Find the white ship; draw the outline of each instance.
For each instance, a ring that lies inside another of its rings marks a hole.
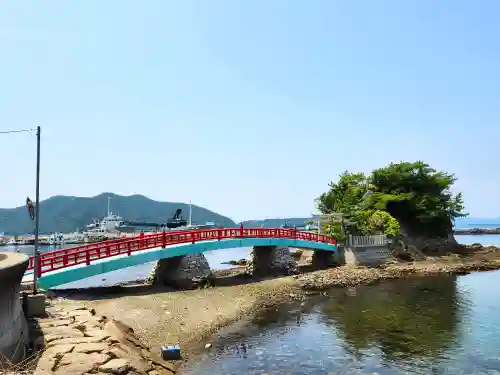
[[[111,208],[111,197],[108,197],[108,209],[107,214],[102,221],[94,219],[94,223],[87,225],[86,228],[87,229],[84,234],[89,237],[103,236],[111,233],[116,234],[118,231],[118,227],[125,224],[123,218],[117,215],[112,213]]]

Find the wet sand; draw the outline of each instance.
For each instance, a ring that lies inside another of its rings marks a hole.
[[[493,247],[467,247],[468,255],[451,255],[440,257],[428,257],[424,260],[412,262],[395,262],[376,268],[345,266],[310,272],[307,266],[302,266],[300,275],[262,280],[253,280],[243,276],[243,267],[217,272],[217,286],[213,288],[184,291],[177,291],[164,287],[155,287],[147,285],[133,285],[116,288],[99,288],[66,295],[56,303],[62,307],[87,306],[96,310],[98,314],[108,316],[122,321],[133,328],[143,342],[156,351],[163,345],[180,344],[184,361],[194,357],[203,350],[209,336],[222,327],[269,307],[294,299],[304,299],[320,290],[336,287],[348,287],[392,279],[433,275],[442,273],[461,274],[476,271],[500,269],[500,249]]]

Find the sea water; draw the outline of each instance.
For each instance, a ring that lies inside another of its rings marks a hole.
[[[500,270],[461,276],[443,276],[407,279],[348,289],[333,289],[320,296],[313,297],[304,303],[287,304],[264,312],[244,326],[228,327],[206,341],[213,345],[197,362],[191,363],[185,375],[248,374],[296,374],[359,374],[398,375],[407,374],[438,375],[483,374],[500,374],[500,291]]]

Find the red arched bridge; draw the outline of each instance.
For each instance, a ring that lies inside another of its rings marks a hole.
[[[134,237],[115,239],[68,248],[40,254],[37,270],[40,286],[46,288],[131,266],[166,258],[213,250],[255,246],[267,246],[271,245],[307,248],[336,252],[336,240],[328,236],[309,232],[299,231],[295,229],[257,228],[241,228],[221,228],[194,230],[185,230],[144,234]],[[31,256],[27,272],[34,272],[34,260]]]

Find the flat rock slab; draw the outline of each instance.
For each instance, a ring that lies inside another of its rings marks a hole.
[[[46,349],[44,355],[50,357],[60,357],[67,353],[71,352],[74,348],[76,344],[62,344],[60,345],[55,345],[50,347]]]
[[[131,370],[136,371],[140,373],[147,373],[152,368],[151,363],[146,360],[142,355],[140,349],[133,348],[119,343],[115,343],[117,344],[113,344],[109,350],[103,353],[109,354],[111,357],[116,358],[127,359],[129,362]]]
[[[47,328],[52,327],[67,326],[74,322],[74,320],[70,319],[49,319],[45,320],[40,320],[38,321],[38,325],[42,328],[46,329]]]
[[[84,309],[80,309],[82,310],[74,310],[67,313],[67,316],[70,317],[78,318],[83,317],[89,317],[94,315],[90,312],[91,311]]]
[[[93,317],[87,317],[89,318],[78,319],[74,321],[75,322],[69,325],[69,326],[76,329],[83,331],[99,329],[101,329],[103,325],[102,321],[100,319]]]
[[[126,359],[122,359],[116,358],[118,359],[113,359],[98,367],[99,371],[101,371],[105,373],[110,373],[120,375],[128,374],[127,373],[130,368],[130,361]]]
[[[98,353],[108,349],[108,344],[106,343],[82,343],[74,345],[73,353]]]
[[[85,353],[68,353],[63,356],[60,361],[54,374],[59,375],[82,375],[86,373],[90,372],[96,369],[101,365],[107,362],[111,358],[107,355],[98,353],[83,354]]]
[[[41,374],[48,373],[52,374],[52,370],[53,370],[56,364],[56,358],[55,356],[45,355],[45,352],[44,354],[40,359],[37,364],[37,365],[36,369],[34,373],[37,374]]]
[[[84,334],[85,337],[88,337],[92,338],[97,339],[100,341],[102,341],[112,336],[111,335],[109,332],[103,330],[97,329],[92,329],[94,330],[85,331]]]
[[[84,336],[83,332],[82,332],[77,329],[65,326],[56,326],[54,327],[48,327],[44,328],[44,335],[54,335],[54,336],[58,335],[62,335],[66,337],[82,337]]]
[[[46,345],[54,341],[61,340],[59,339],[71,338],[74,336],[70,334],[47,334],[45,335],[44,336],[44,341]]]
[[[96,343],[102,341],[100,338],[90,337],[63,337],[65,338],[60,338],[49,342],[46,344],[46,348],[49,348],[55,345],[77,344],[84,343]]]

